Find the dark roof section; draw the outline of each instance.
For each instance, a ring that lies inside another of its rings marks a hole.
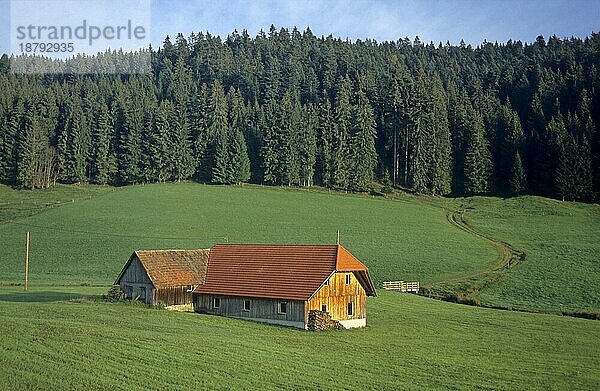
[[[205,279],[210,250],[206,249],[200,250],[147,250],[134,252],[124,267],[116,281],[117,285],[125,271],[135,257],[140,260],[154,286],[158,289],[176,286],[195,285],[203,284]]]
[[[375,290],[366,266],[359,261],[340,245],[265,245],[237,244],[218,244],[211,249],[209,264],[204,285],[197,286],[195,292],[212,294],[297,300],[308,300],[334,271],[353,271],[369,296],[375,296]]]

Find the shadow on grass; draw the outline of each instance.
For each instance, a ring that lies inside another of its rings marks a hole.
[[[79,293],[67,292],[45,291],[40,291],[38,292],[27,292],[17,293],[19,292],[4,294],[0,294],[0,301],[11,302],[36,302],[40,303],[45,302],[54,302],[72,300],[72,299],[91,298],[95,295],[88,295]]]

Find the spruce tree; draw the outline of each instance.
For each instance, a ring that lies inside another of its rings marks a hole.
[[[526,178],[519,151],[514,155],[514,161],[512,167],[511,174],[509,182],[509,191],[514,194],[518,195],[523,193],[526,189]]]
[[[473,112],[474,116],[469,130],[469,138],[467,142],[464,165],[465,188],[466,194],[482,194],[488,191],[489,180],[491,169],[490,154],[487,141],[484,136],[484,130],[481,115],[477,112]]]
[[[35,114],[35,109],[30,104],[26,111],[18,137],[16,176],[16,184],[21,188],[35,189],[38,180],[37,176],[39,164],[40,152],[43,147],[41,137],[42,130],[41,130],[38,119]]]
[[[351,123],[352,131],[349,160],[349,186],[350,190],[359,191],[365,191],[370,189],[374,171],[377,161],[377,156],[375,148],[376,126],[372,108],[364,92],[361,90],[358,92],[357,103],[353,110]]]
[[[279,126],[276,128],[280,131],[276,133],[278,159],[280,163],[278,170],[281,183],[289,186],[294,185],[298,185],[300,181],[300,146],[301,142],[300,137],[300,132],[302,117],[301,109],[299,103],[295,100],[286,92],[283,98],[278,120]]]
[[[235,132],[235,136],[231,144],[231,171],[232,169],[231,183],[235,183],[239,184],[246,182],[250,179],[250,161],[248,155],[247,147],[244,135],[241,130],[237,129]]]
[[[269,100],[264,110],[264,123],[262,131],[262,146],[261,151],[263,174],[263,182],[270,184],[276,184],[280,183],[280,179],[278,169],[280,162],[278,151],[278,140],[277,136],[279,123],[278,122],[279,117],[278,112],[279,109],[277,103],[273,100]]]
[[[21,128],[21,125],[24,109],[21,101],[17,100],[12,107],[7,110],[6,116],[3,125],[3,130],[0,136],[2,140],[0,152],[2,154],[0,170],[0,181],[7,184],[14,184],[16,175],[17,153],[18,139]]]
[[[215,143],[215,162],[212,171],[212,182],[216,184],[230,184],[234,182],[234,175],[229,147],[229,133],[225,130],[221,130],[216,134]]]
[[[319,105],[319,110],[317,136],[317,147],[316,170],[316,174],[321,185],[328,187],[333,187],[333,179],[332,175],[333,171],[332,141],[333,131],[331,107],[329,100],[326,96],[323,101]]]
[[[155,181],[164,182],[171,179],[169,135],[169,130],[172,124],[173,112],[173,107],[171,101],[164,101],[154,108],[155,112],[153,116],[152,126],[150,130],[149,138],[147,142],[147,148],[151,167],[152,177]]]
[[[437,74],[433,80],[431,93],[432,105],[432,126],[431,130],[432,150],[432,156],[430,172],[430,190],[433,195],[446,195],[450,193],[451,189],[452,165],[452,151],[450,130],[448,120],[447,97],[443,89],[443,85],[440,78]]]
[[[89,149],[89,128],[87,123],[79,101],[75,101],[69,116],[67,129],[68,139],[67,143],[68,147],[68,157],[66,170],[68,181],[75,183],[81,183],[87,180],[86,173]],[[137,166],[135,172],[137,173]]]
[[[497,165],[496,173],[500,189],[508,189],[509,191],[514,192],[512,188],[513,183],[521,181],[522,178],[514,178],[512,174],[519,174],[514,169],[516,156],[520,151],[523,145],[524,140],[524,136],[519,117],[516,111],[511,108],[509,101],[502,106],[499,123],[499,131],[502,137],[499,141],[496,166]]]
[[[108,107],[103,101],[97,105],[94,115],[94,120],[92,133],[91,178],[94,183],[101,184],[107,184],[109,179],[109,157],[110,129]]]
[[[118,150],[119,154],[118,158],[119,164],[118,170],[119,182],[122,184],[132,184],[138,182],[140,178],[141,146],[141,136],[143,123],[142,110],[139,100],[135,99],[131,94],[127,92],[119,97],[117,101],[117,106],[118,116],[116,125],[119,136],[118,143]]]
[[[301,186],[312,186],[314,182],[314,168],[316,160],[317,147],[316,134],[318,123],[318,119],[316,110],[313,104],[308,103],[302,111],[302,118],[300,140],[299,146],[300,174]]]
[[[219,81],[214,81],[211,87],[210,110],[208,116],[209,125],[207,131],[210,142],[210,149],[207,154],[206,164],[211,173],[211,181],[215,183],[231,183],[231,165],[229,149],[230,130],[229,126],[227,102],[223,88]]]
[[[352,123],[352,106],[350,102],[352,83],[350,79],[348,77],[339,79],[334,106],[334,119],[332,136],[330,145],[332,158],[331,171],[331,181],[333,187],[345,189],[348,187],[349,177],[348,167],[349,141]]]

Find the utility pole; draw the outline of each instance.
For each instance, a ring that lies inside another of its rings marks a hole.
[[[26,234],[26,256],[25,275],[25,291],[27,291],[28,287],[28,279],[29,259],[29,244],[30,238],[30,234],[29,230]]]
[[[340,242],[340,232],[341,231],[337,230],[337,243],[339,246]]]

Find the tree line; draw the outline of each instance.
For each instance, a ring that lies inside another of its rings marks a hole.
[[[319,186],[356,191],[395,187],[433,195],[510,194],[537,194],[574,200],[596,201],[600,185],[600,76],[600,37],[594,33],[584,39],[537,38],[532,44],[512,40],[504,44],[485,42],[478,46],[422,43],[418,38],[379,43],[372,40],[352,41],[314,36],[313,32],[272,28],[252,38],[246,32],[229,34],[225,40],[210,34],[177,35],[174,44],[168,36],[159,49],[149,48],[153,72],[141,75],[95,73],[20,75],[10,73],[10,60],[5,54],[0,60],[0,182],[22,188],[47,187],[57,182],[123,185],[138,183],[193,180],[223,184],[248,182],[292,186]],[[66,66],[85,67],[89,58],[75,57]]]

